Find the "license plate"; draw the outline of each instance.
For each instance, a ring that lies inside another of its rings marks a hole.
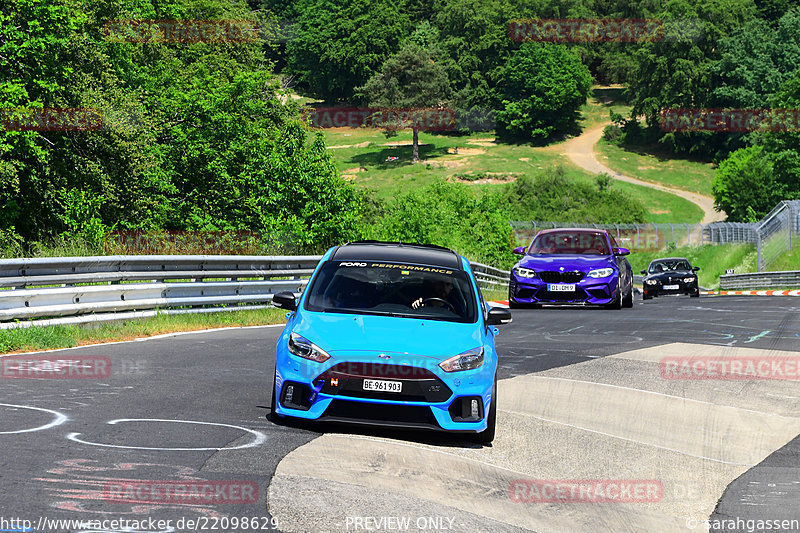
[[[382,392],[391,392],[400,393],[402,390],[402,382],[398,381],[373,380],[365,379],[363,383],[363,390]]]
[[[575,284],[548,284],[548,291],[553,292],[575,292]]]
[[[674,285],[664,285],[663,288],[665,290],[676,290],[680,288],[680,286],[676,284]]]

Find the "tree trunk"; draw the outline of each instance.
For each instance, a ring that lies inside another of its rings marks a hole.
[[[413,127],[413,152],[412,161],[415,162],[419,161],[419,142],[418,129]]]

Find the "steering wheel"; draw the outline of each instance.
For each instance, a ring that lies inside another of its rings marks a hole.
[[[425,306],[426,302],[437,302],[443,304],[449,308],[449,310],[456,314],[457,314],[455,307],[447,300],[440,298],[432,297],[430,298],[426,298],[422,300],[421,305]]]

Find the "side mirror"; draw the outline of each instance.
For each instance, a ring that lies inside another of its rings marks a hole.
[[[643,275],[646,275],[647,273],[647,271],[646,270],[642,270],[639,272]]]
[[[297,309],[297,303],[294,294],[291,292],[285,291],[287,292],[281,292],[274,295],[272,301],[276,307],[293,311]]]
[[[629,255],[630,253],[629,249],[619,247],[621,248],[614,248],[613,251],[614,255],[623,256]]]
[[[512,320],[512,315],[509,309],[496,307],[492,307],[489,311],[486,322],[487,325],[500,325],[510,323]]]
[[[695,271],[695,272],[700,270],[700,267],[696,267],[698,266],[694,267],[693,266],[692,270]]]
[[[517,255],[525,255],[526,251],[526,246],[522,246],[514,248],[513,253]]]

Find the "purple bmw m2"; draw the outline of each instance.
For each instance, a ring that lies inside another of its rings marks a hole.
[[[527,249],[523,246],[515,249],[513,253],[524,256],[512,268],[509,286],[509,304],[510,308],[539,307],[543,304],[568,304],[597,305],[615,309],[633,306],[633,279],[631,266],[625,256],[629,254],[629,250],[618,246],[613,237],[606,230],[558,228],[540,231]]]

